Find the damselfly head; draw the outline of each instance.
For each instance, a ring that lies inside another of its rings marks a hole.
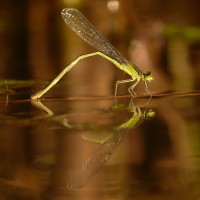
[[[151,72],[147,72],[143,74],[145,80],[149,81],[149,82],[153,80],[153,76]]]

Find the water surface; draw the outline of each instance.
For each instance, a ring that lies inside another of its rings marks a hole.
[[[168,93],[156,95],[149,101],[149,97],[139,96],[133,100],[128,96],[122,96],[115,99],[111,96],[105,97],[74,97],[44,98],[39,101],[31,102],[30,96],[33,91],[33,83],[28,85],[21,82],[7,87],[1,86],[0,109],[0,199],[119,199],[200,199],[199,189],[200,181],[200,140],[199,109],[200,93],[196,92],[186,93]]]

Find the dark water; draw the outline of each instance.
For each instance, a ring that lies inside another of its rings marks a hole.
[[[142,97],[131,100],[129,96],[115,99],[111,97],[70,97],[54,99],[41,99],[41,101],[30,102],[33,85],[21,82],[8,87],[1,87],[0,116],[0,199],[32,199],[36,200],[43,199],[131,199],[194,199],[200,199],[200,126],[199,122],[200,116],[200,93],[169,93],[155,96],[150,100]]]

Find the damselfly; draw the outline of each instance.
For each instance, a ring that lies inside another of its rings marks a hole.
[[[135,87],[141,79],[144,81],[145,89],[151,97],[152,95],[148,87],[146,81],[150,81],[154,78],[150,72],[144,73],[140,71],[136,65],[126,60],[122,54],[103,37],[81,12],[76,9],[70,8],[66,8],[62,10],[61,14],[63,18],[66,23],[76,34],[93,47],[99,50],[96,52],[85,54],[78,57],[67,66],[63,70],[47,87],[39,91],[30,98],[34,99],[38,99],[44,94],[52,87],[70,70],[81,60],[90,57],[97,55],[101,56],[111,62],[117,67],[131,76],[131,79],[117,81],[115,88],[115,97],[117,94],[117,89],[119,84],[130,82],[134,82],[134,84],[128,88],[129,93],[133,96],[135,95],[134,89]]]

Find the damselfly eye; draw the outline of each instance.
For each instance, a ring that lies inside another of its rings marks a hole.
[[[153,76],[151,72],[146,72],[144,75],[145,80],[149,81],[153,80]]]

